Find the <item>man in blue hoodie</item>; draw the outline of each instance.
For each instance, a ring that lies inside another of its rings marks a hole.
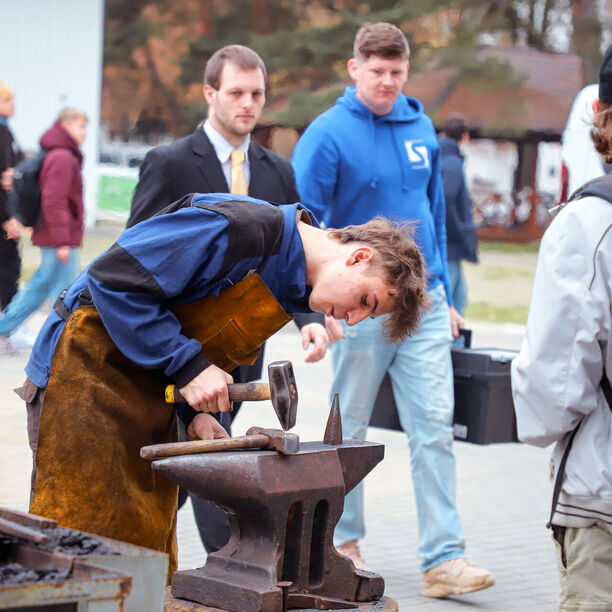
[[[422,560],[423,595],[437,597],[465,593],[493,585],[493,574],[470,565],[464,556],[464,536],[455,501],[455,462],[452,446],[453,380],[450,350],[451,336],[457,337],[463,320],[452,304],[446,262],[445,206],[440,171],[440,152],[432,122],[424,113],[421,101],[400,94],[408,74],[409,44],[400,30],[389,23],[365,24],[356,34],[353,57],[348,62],[348,71],[356,86],[345,89],[344,96],[310,125],[295,148],[293,162],[299,192],[304,204],[311,208],[327,227],[337,228],[370,220],[377,215],[414,221],[415,237],[426,261],[430,308],[423,316],[420,329],[405,341],[385,345],[380,322],[368,319],[351,328],[344,327],[345,339],[333,347],[333,393],[339,392],[345,438],[365,439],[366,430],[381,381],[389,371],[401,423],[409,438],[419,529],[418,553]],[[365,566],[356,542],[365,535],[362,486],[358,486],[346,497],[344,513],[335,531],[337,550],[351,557],[359,568]]]

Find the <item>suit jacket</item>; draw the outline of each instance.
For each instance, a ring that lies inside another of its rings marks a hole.
[[[148,152],[141,166],[138,184],[133,197],[130,216],[127,223],[127,228],[152,216],[187,193],[228,193],[229,189],[219,161],[212,145],[202,128],[198,128],[192,135],[182,138],[167,146],[158,147]],[[250,170],[249,196],[276,204],[289,204],[299,201],[292,166],[288,160],[255,143],[251,143],[248,151]]]
[[[189,193],[229,193],[229,188],[215,150],[203,129],[199,127],[194,133],[169,145],[155,148],[148,152],[140,168],[139,179],[132,202],[130,215],[126,227],[130,227],[158,213],[171,203]],[[249,196],[275,204],[289,204],[299,201],[293,170],[288,160],[259,145],[251,142],[248,151],[250,169]],[[261,355],[253,366],[241,366],[232,372],[235,382],[246,382],[260,378],[263,358],[263,345]],[[311,322],[324,323],[324,317],[320,313],[306,314],[295,314],[295,321],[299,328]]]

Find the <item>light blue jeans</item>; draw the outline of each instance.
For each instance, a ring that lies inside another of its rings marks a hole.
[[[56,247],[41,247],[41,264],[30,281],[13,297],[0,319],[0,335],[8,336],[44,303],[46,299],[50,298],[53,305],[60,292],[74,281],[80,272],[80,267],[78,251],[76,247],[71,248],[69,258],[66,264],[63,264],[56,254]]]
[[[465,314],[465,309],[467,305],[468,297],[467,285],[464,274],[461,260],[448,260],[448,269],[450,289],[454,307],[463,317]]]
[[[432,308],[425,314],[419,331],[400,344],[386,344],[380,319],[367,319],[353,327],[344,326],[346,338],[334,345],[332,397],[336,391],[339,395],[344,437],[364,440],[377,393],[385,373],[389,372],[401,425],[407,435],[411,452],[412,474],[417,511],[419,534],[418,556],[422,559],[421,570],[425,571],[444,561],[464,556],[464,536],[455,501],[456,482],[452,422],[454,400],[453,393],[453,375],[450,351],[451,337],[449,313],[443,288],[439,285],[430,292]],[[361,483],[346,496],[343,514],[335,530],[334,541],[337,546],[351,540],[364,538],[365,532],[363,488]]]

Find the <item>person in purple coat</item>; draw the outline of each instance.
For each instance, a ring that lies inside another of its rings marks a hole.
[[[42,148],[48,150],[40,174],[40,179],[42,218],[32,231],[32,244],[39,247],[41,252],[41,263],[30,282],[14,296],[4,311],[0,323],[0,350],[13,355],[15,349],[9,338],[23,321],[40,307],[48,297],[54,301],[62,290],[68,287],[79,274],[80,268],[78,252],[83,236],[83,187],[81,171],[83,159],[80,146],[86,138],[87,118],[82,109],[66,108],[60,112],[56,121],[42,136],[40,142]]]

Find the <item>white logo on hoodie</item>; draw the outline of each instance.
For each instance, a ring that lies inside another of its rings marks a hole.
[[[414,169],[424,168],[428,168],[430,164],[429,163],[428,150],[423,140],[406,140],[404,143],[407,151],[408,159]]]

